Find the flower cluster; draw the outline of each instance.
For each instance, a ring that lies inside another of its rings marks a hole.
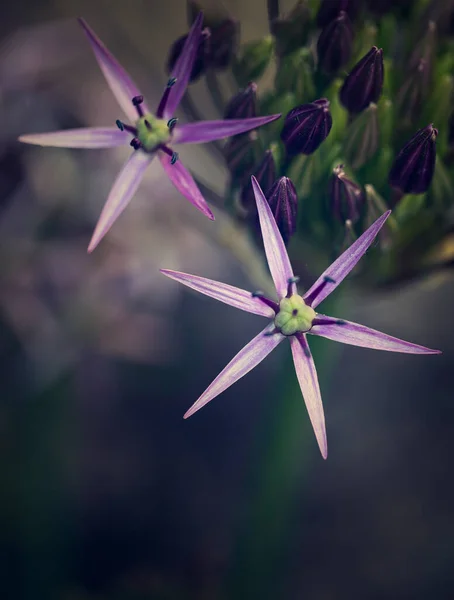
[[[129,145],[134,149],[112,187],[87,250],[93,251],[132,199],[149,164],[156,158],[177,190],[208,218],[215,217],[194,178],[181,162],[173,145],[212,142],[229,138],[221,149],[232,178],[225,208],[234,217],[260,231],[275,290],[274,299],[260,291],[252,293],[196,276],[164,269],[162,273],[202,293],[240,309],[271,319],[270,323],[238,353],[184,416],[191,415],[255,367],[286,337],[290,342],[296,373],[322,455],[327,456],[325,422],[318,380],[307,337],[312,334],[352,345],[405,353],[430,354],[439,352],[404,341],[357,324],[315,312],[319,304],[345,279],[378,236],[381,243],[370,255],[381,281],[404,276],[406,266],[414,274],[415,264],[399,260],[426,227],[432,227],[430,239],[435,239],[434,227],[443,235],[442,219],[427,219],[428,211],[441,217],[450,200],[451,181],[445,165],[450,160],[449,111],[444,103],[435,116],[445,130],[427,124],[428,110],[452,86],[451,63],[437,46],[435,22],[430,19],[417,47],[395,49],[394,38],[400,34],[399,14],[389,13],[383,20],[364,3],[347,0],[322,0],[321,4],[300,0],[288,16],[279,15],[279,2],[269,2],[270,35],[237,48],[238,24],[232,18],[205,18],[190,1],[191,30],[172,45],[167,62],[169,78],[157,108],[152,112],[134,82],[83,19],[78,19],[107,82],[128,122],[118,118],[114,126],[21,135],[20,141],[43,146],[96,149]],[[303,234],[330,255],[339,251],[339,232],[344,250],[306,292],[300,296],[286,246],[292,251],[292,239]],[[210,89],[224,119],[180,124],[175,114],[181,102],[183,107],[189,83],[210,77]],[[231,68],[240,88],[233,98],[223,100],[217,81],[217,71]],[[274,59],[278,64],[274,88],[258,99],[258,80]],[[407,80],[399,83],[398,71],[407,72]],[[438,80],[428,89],[434,71]],[[415,9],[414,20],[423,18]],[[389,207],[397,209],[391,218]]]

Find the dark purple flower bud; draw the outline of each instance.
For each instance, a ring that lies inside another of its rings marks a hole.
[[[224,114],[224,119],[238,119],[255,117],[257,112],[257,100],[256,96],[257,86],[254,82],[250,82],[245,89],[242,90],[238,93],[230,100],[225,109]]]
[[[332,118],[329,109],[329,102],[326,98],[322,98],[311,103],[302,105],[295,108],[287,114],[281,134],[281,138],[286,147],[287,152],[290,157],[300,153],[305,154],[312,154],[321,144],[327,138],[332,126]]]
[[[389,175],[389,181],[390,185],[407,194],[417,194],[424,193],[429,188],[434,174],[436,155],[436,138],[438,134],[438,130],[431,124],[417,132],[398,154],[391,168]]]
[[[296,190],[292,181],[287,177],[282,177],[274,183],[269,192],[265,194],[275,219],[284,241],[286,245],[290,238],[296,231],[298,202]]]
[[[205,72],[207,65],[208,50],[210,42],[210,35],[208,30],[204,30],[204,34],[200,39],[199,49],[194,62],[190,78],[190,82],[194,82]],[[167,70],[170,75],[182,51],[188,35],[187,34],[177,39],[171,46],[167,62]]]
[[[353,22],[359,11],[359,0],[322,0],[317,16],[316,21],[318,27],[323,28],[336,18],[342,10],[344,11]]]
[[[345,12],[341,12],[334,20],[327,24],[321,32],[317,42],[317,51],[319,66],[322,70],[329,74],[335,73],[350,60],[352,48],[353,36],[353,32],[350,20]]]
[[[373,46],[371,50],[355,65],[345,80],[340,90],[340,99],[342,104],[351,113],[359,113],[368,107],[371,102],[376,103],[382,92],[384,76],[383,53],[382,49]]]
[[[209,46],[208,59],[209,66],[218,69],[226,69],[231,62],[236,51],[238,43],[238,37],[239,28],[238,21],[231,19],[226,19],[216,26],[212,26]]]
[[[232,178],[238,182],[243,183],[245,175],[251,173],[256,163],[256,159],[258,150],[258,133],[254,130],[247,133],[234,136],[228,140],[224,149],[227,166],[231,174]]]
[[[348,219],[353,223],[357,222],[360,216],[360,213],[364,203],[364,195],[360,186],[347,177],[342,164],[333,169],[333,173],[330,179],[330,191],[331,207],[335,216],[344,224]]]
[[[271,150],[267,150],[261,162],[252,174],[257,180],[262,190],[266,196],[276,179],[276,167],[272,151]],[[250,176],[248,176],[246,181],[241,190],[241,205],[249,212],[255,208],[256,204]]]
[[[448,144],[451,150],[452,149],[454,148],[454,111],[449,118],[448,127]]]

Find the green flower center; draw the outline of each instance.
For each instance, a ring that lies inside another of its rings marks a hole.
[[[159,119],[150,113],[139,118],[136,123],[137,133],[137,137],[141,143],[142,147],[147,151],[152,151],[157,146],[161,144],[166,144],[170,139],[170,131],[166,120]]]
[[[290,298],[284,298],[280,301],[279,306],[280,310],[276,315],[274,322],[275,326],[280,330],[283,335],[290,336],[298,332],[305,332],[309,331],[316,316],[315,312],[310,306],[306,305],[302,297],[294,293]]]

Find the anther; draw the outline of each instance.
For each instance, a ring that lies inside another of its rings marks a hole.
[[[170,88],[174,86],[177,80],[177,78],[173,78],[169,78],[169,79],[167,83],[167,87]]]
[[[296,285],[300,280],[300,278],[296,276],[289,278],[287,282],[288,282],[287,295],[288,298],[295,294],[297,290],[296,289]]]
[[[167,126],[170,131],[174,130],[173,129],[176,125],[178,121],[178,119],[174,117],[167,122]]]
[[[313,325],[337,325],[341,326],[346,325],[346,321],[339,319],[334,320],[329,318],[320,317],[316,317],[313,322]]]
[[[170,162],[171,165],[174,165],[177,161],[179,157],[179,155],[178,153],[174,151],[172,154]]]
[[[139,95],[132,98],[132,102],[134,106],[135,106],[138,113],[139,117],[143,117],[144,115],[141,105],[144,101],[143,96]]]
[[[124,125],[118,118],[116,121],[116,126],[121,130],[119,131],[124,131]]]
[[[305,303],[309,306],[311,306],[314,300],[320,293],[325,287],[328,283],[336,283],[336,281],[332,278],[328,276],[325,276],[318,286],[314,289],[312,293],[306,297],[305,298]]]
[[[253,298],[257,298],[261,300],[264,304],[268,306],[277,314],[279,311],[279,305],[275,302],[265,297],[264,292],[263,292],[259,290],[259,291],[252,292],[251,295]]]
[[[142,145],[139,139],[137,138],[133,138],[130,143],[131,146],[136,150],[138,150]]]

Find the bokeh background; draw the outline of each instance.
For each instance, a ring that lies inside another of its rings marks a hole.
[[[158,274],[159,267],[179,269],[255,290],[262,263],[246,269],[222,241],[236,231],[219,204],[228,175],[216,152],[201,146],[182,151],[183,159],[210,191],[217,217],[215,225],[196,212],[153,168],[123,216],[92,255],[85,254],[91,233],[112,182],[128,150],[81,151],[24,146],[15,141],[20,133],[114,123],[120,113],[74,17],[83,16],[137,81],[150,103],[157,102],[166,79],[164,65],[170,43],[188,30],[184,0],[18,0],[3,7],[0,23],[0,276],[0,596],[6,599],[104,600],[109,599],[285,600],[402,599],[451,598],[454,593],[454,488],[452,478],[454,418],[452,377],[454,280],[449,270],[425,280],[367,294],[348,284],[340,301],[344,317],[442,351],[442,356],[405,356],[347,347],[323,339],[316,347],[328,429],[329,457],[325,463],[320,456],[296,382],[288,346],[283,344],[260,366],[187,422],[181,416],[235,353],[261,328],[260,319],[197,295]],[[265,1],[230,0],[223,3],[240,22],[243,42],[263,35],[268,28]],[[194,104],[208,119],[217,116],[202,82],[191,89]]]

